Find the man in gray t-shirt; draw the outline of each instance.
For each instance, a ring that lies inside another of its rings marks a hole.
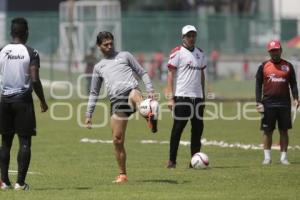
[[[125,133],[128,120],[127,119],[138,107],[143,99],[141,93],[138,88],[138,82],[135,77],[134,73],[142,80],[145,85],[149,97],[153,98],[153,87],[150,79],[147,73],[139,64],[130,52],[116,52],[114,48],[114,39],[112,33],[103,31],[99,33],[97,37],[97,44],[104,57],[100,62],[96,64],[94,68],[90,94],[87,108],[85,124],[86,124],[87,128],[91,128],[92,124],[92,117],[100,90],[103,81],[108,92],[108,96],[111,102],[111,125],[113,137],[113,142],[115,149],[115,153],[120,172],[115,181],[115,183],[122,183],[127,182],[126,167],[126,154],[124,146]],[[154,134],[157,130],[156,124],[157,120],[152,115],[147,119],[150,128]]]

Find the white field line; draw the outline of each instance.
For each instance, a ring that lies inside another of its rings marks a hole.
[[[27,174],[40,175],[42,175],[42,173],[38,172],[32,172],[28,171]],[[16,170],[9,170],[9,173],[12,174],[16,174],[19,172]]]
[[[112,144],[113,143],[112,140],[102,140],[94,139],[84,138],[80,140],[80,142],[87,143],[97,143],[108,144]]]
[[[202,145],[207,146],[216,146],[222,148],[235,148],[247,150],[261,150],[263,149],[263,145],[261,144],[251,144],[233,143],[231,144],[223,141],[219,141],[213,140],[210,141],[204,138],[204,139],[201,140]],[[93,143],[108,144],[112,144],[112,140],[102,140],[94,139],[84,138],[80,140],[80,142],[85,143]],[[148,140],[141,140],[140,143],[143,144],[169,144],[169,141]],[[300,146],[298,145],[294,145],[296,146],[289,146],[288,149],[291,150],[300,150]],[[191,142],[187,141],[180,141],[180,145],[185,146],[189,146]],[[280,150],[280,146],[278,145],[274,145],[273,144],[272,149],[276,150]]]
[[[41,79],[41,84],[42,82],[43,87],[48,88],[54,87],[52,88],[57,89],[64,89],[62,90],[68,89],[68,86],[65,84],[59,84],[57,83],[53,85],[51,85],[53,82],[49,80],[43,79]]]

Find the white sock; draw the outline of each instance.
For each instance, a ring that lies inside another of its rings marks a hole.
[[[286,160],[287,158],[287,152],[282,151],[281,153],[281,157],[280,160]]]
[[[264,149],[264,154],[265,160],[271,160],[271,150],[269,149]]]

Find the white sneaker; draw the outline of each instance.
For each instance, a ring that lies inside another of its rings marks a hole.
[[[284,160],[280,160],[281,164],[286,165],[290,165],[289,161],[286,159],[282,159]]]
[[[12,185],[8,185],[0,180],[0,188],[1,190],[5,190],[12,189]]]
[[[22,187],[19,183],[16,183],[14,186],[14,190],[26,190],[24,191],[29,190],[29,185],[25,183]]]
[[[271,163],[271,159],[264,159],[262,163],[262,165],[270,165]]]

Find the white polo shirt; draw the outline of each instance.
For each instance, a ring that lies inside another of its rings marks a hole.
[[[173,69],[177,70],[175,72],[174,89],[173,93],[176,96],[203,98],[203,92],[201,82],[201,71],[205,69],[207,65],[207,60],[202,50],[195,48],[192,52],[184,47],[182,46],[178,46],[173,49],[171,53],[169,58],[168,65],[169,70]]]

